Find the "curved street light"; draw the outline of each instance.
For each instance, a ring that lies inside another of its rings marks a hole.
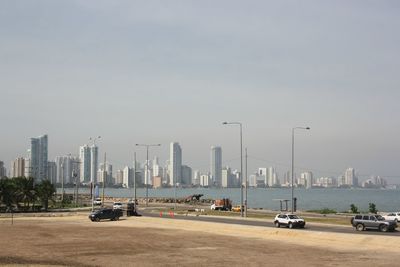
[[[221,124],[226,125],[239,125],[240,127],[240,169],[241,167],[240,174],[240,197],[241,217],[244,217],[243,206],[243,144],[242,127],[242,123],[240,122],[226,122],[226,121]],[[247,200],[245,209],[247,210]],[[246,189],[247,191],[247,187],[246,185]]]
[[[291,213],[295,212],[294,211],[294,134],[296,129],[303,130],[310,130],[310,127],[296,127],[292,128],[292,164],[291,181]]]
[[[135,146],[139,146],[146,147],[146,152],[147,150],[146,157],[146,167],[145,171],[146,171],[145,177],[146,191],[146,208],[148,205],[148,178],[149,168],[148,164],[149,158],[149,147],[160,146],[162,145],[160,144],[135,144]],[[136,169],[136,166],[135,167]]]

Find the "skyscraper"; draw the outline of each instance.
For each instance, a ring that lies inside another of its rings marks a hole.
[[[37,138],[31,138],[31,143],[29,151],[28,149],[28,154],[29,164],[26,163],[25,176],[35,178],[36,181],[40,181],[47,178],[47,174],[48,152],[48,135],[44,135]]]
[[[80,146],[79,150],[80,166],[80,182],[87,183],[91,181],[91,150],[89,146],[87,145],[83,145],[85,146]]]
[[[300,178],[301,184],[300,182],[298,183],[304,186],[308,189],[312,188],[312,186],[314,182],[313,177],[313,173],[309,171],[301,173]]]
[[[192,168],[188,167],[190,166],[182,165],[181,170],[182,168],[182,176],[181,174],[182,180],[182,184],[187,185],[191,185],[192,183]]]
[[[353,168],[348,168],[345,172],[345,183],[347,186],[351,186],[356,187],[358,186],[358,179],[355,174],[355,169]]]
[[[21,177],[25,175],[25,159],[21,157],[16,159],[15,159],[12,164],[12,177]]]
[[[4,162],[2,161],[0,161],[0,178],[5,177],[6,175],[6,168],[4,166]]]
[[[97,179],[98,161],[98,148],[97,146],[93,144],[90,148],[90,158],[91,162],[90,165],[90,181],[94,183],[97,183]]]
[[[180,145],[176,142],[172,142],[170,145],[170,166],[169,164],[170,170],[170,179],[169,183],[172,187],[176,184],[180,184],[182,179],[182,151]]]
[[[48,172],[47,176],[49,181],[53,184],[57,183],[56,182],[57,176],[57,167],[56,162],[50,161],[48,163]]]
[[[211,179],[212,179],[215,186],[221,186],[222,178],[222,151],[221,147],[217,146],[212,146],[211,149],[211,160],[210,165]]]

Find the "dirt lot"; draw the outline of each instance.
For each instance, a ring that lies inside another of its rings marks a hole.
[[[85,266],[246,266],[385,266],[397,266],[400,253],[397,237],[353,235],[349,234],[312,233],[299,230],[295,230],[229,225],[213,223],[166,220],[157,218],[131,217],[117,222],[105,221],[98,223],[91,223],[85,214],[60,217],[16,218],[12,226],[9,219],[0,218],[0,265],[50,265]]]

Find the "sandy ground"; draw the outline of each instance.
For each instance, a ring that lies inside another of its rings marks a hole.
[[[0,265],[44,265],[93,266],[257,266],[398,266],[400,257],[400,244],[398,237],[312,232],[301,230],[278,229],[250,226],[229,225],[216,223],[183,221],[179,220],[165,220],[160,218],[130,217],[116,222],[106,221],[95,223],[89,221],[86,214],[60,217],[16,218],[12,226],[8,218],[0,218]]]

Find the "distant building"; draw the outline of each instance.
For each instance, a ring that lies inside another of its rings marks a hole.
[[[313,177],[313,173],[309,171],[301,173],[300,177],[301,185],[307,188],[308,189],[312,188],[313,184],[314,184]]]
[[[47,176],[49,181],[53,184],[56,184],[57,174],[57,167],[56,162],[52,161],[49,161],[48,164],[48,172]]]
[[[379,176],[372,176],[372,177],[368,179],[362,183],[362,187],[367,188],[385,188],[387,185],[387,181]]]
[[[266,167],[262,168],[259,168],[258,171],[258,176],[263,179],[264,183],[264,187],[266,187],[268,184],[268,168],[264,168]]]
[[[191,185],[192,183],[192,170],[189,166],[185,165],[182,165],[181,170],[182,172],[181,176],[182,182],[180,182],[184,185]]]
[[[201,185],[200,184],[200,178],[201,174],[199,170],[195,170],[193,176],[192,184],[195,186]]]
[[[232,173],[231,169],[228,167],[222,169],[222,175],[221,186],[224,188],[230,188],[235,186],[235,180],[234,182],[235,177]]]
[[[121,185],[122,187],[123,181],[123,173],[125,173],[121,170],[117,170],[116,175],[115,184],[117,185]]]
[[[337,186],[337,182],[335,178],[331,177],[321,177],[316,180],[316,184],[321,187],[329,188],[330,187],[335,187]]]
[[[126,166],[123,171],[123,179],[122,186],[126,188],[131,188],[133,184],[133,173],[134,169],[130,168],[127,166]]]
[[[170,177],[169,181],[171,186],[173,186],[182,182],[182,176],[181,178],[182,172],[182,151],[180,145],[176,142],[172,142],[170,145],[170,174],[169,172]]]
[[[28,148],[28,154],[29,164],[25,164],[25,176],[34,178],[37,182],[46,179],[47,179],[47,174],[48,152],[48,135],[43,135],[36,138],[31,138],[30,150]]]
[[[12,162],[12,171],[11,176],[14,177],[21,177],[25,176],[25,159],[21,157],[20,157],[16,159]]]
[[[354,168],[348,168],[345,172],[344,178],[345,180],[345,185],[352,187],[358,187],[358,178],[356,177],[355,170]]]
[[[158,176],[154,176],[153,179],[153,187],[156,188],[161,188],[163,186],[162,181],[162,177]]]
[[[97,179],[98,161],[98,148],[97,146],[93,144],[90,148],[90,162],[91,160],[90,169],[90,182],[96,183],[98,182]]]
[[[106,162],[105,165],[106,166],[104,169],[104,163],[102,163],[99,165],[98,176],[98,183],[105,183],[105,185],[112,185],[113,183],[112,172],[113,174],[112,168],[112,164],[111,164],[108,162]]]
[[[6,168],[4,166],[4,162],[2,161],[0,161],[0,178],[8,176],[7,175]]]
[[[55,160],[56,168],[56,182],[58,183],[71,184],[75,183],[77,177],[79,177],[79,158],[77,158],[67,155],[69,156],[57,156]]]
[[[210,168],[211,178],[215,187],[216,185],[217,187],[221,186],[222,172],[222,151],[221,147],[217,146],[212,146],[211,149],[211,153]]]
[[[89,183],[91,180],[91,163],[92,165],[91,158],[91,148],[87,145],[82,145],[84,146],[80,146],[79,150],[80,168],[80,181],[83,183]]]
[[[200,186],[205,187],[209,187],[210,185],[210,179],[209,175],[201,175],[200,178]]]

